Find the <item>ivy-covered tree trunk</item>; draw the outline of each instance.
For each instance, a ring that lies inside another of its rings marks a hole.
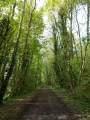
[[[19,41],[21,33],[22,28],[22,24],[24,13],[26,0],[24,0],[24,1],[22,9],[22,15],[20,21],[18,33],[15,45],[14,50],[12,54],[11,65],[10,63],[9,69],[5,78],[2,83],[0,90],[0,104],[2,104],[3,100],[3,98],[5,94],[7,87],[9,81],[12,74],[15,63],[17,51],[18,49]]]

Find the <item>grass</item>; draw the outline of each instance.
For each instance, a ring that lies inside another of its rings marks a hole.
[[[40,86],[36,88],[30,90],[30,88],[27,92],[26,90],[25,92],[20,94],[20,95],[12,97],[5,97],[3,103],[5,104],[14,103],[15,101],[24,99],[28,97],[28,96],[32,96],[32,95],[36,93],[34,92],[36,92],[39,87],[40,89]]]
[[[65,99],[65,101],[77,107],[77,108],[81,113],[86,115],[89,120],[90,118],[90,101],[86,101],[83,97],[76,97],[76,95],[72,95],[71,92],[66,91],[66,90],[61,88],[57,85],[52,85],[51,88],[55,91],[63,95]],[[78,94],[78,96],[79,96],[79,95]]]
[[[0,107],[0,120],[4,120],[8,119],[9,120],[13,120],[17,118],[17,116],[22,112],[25,102],[26,104],[28,100],[32,99],[32,98],[35,94],[38,88],[36,89],[35,89],[31,92],[25,94],[19,95],[21,96],[17,96],[13,98],[7,98],[4,100],[4,104],[1,106]]]

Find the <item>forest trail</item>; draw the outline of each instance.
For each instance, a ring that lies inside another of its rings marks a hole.
[[[75,113],[75,111],[70,108],[71,107],[67,105],[62,98],[61,98],[51,89],[47,87],[43,87],[39,89],[36,94],[32,99],[33,100],[28,101],[28,103],[25,103],[22,113],[20,115],[17,120],[83,120],[83,118],[80,119],[80,115]]]

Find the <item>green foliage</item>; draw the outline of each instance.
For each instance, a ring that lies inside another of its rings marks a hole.
[[[20,1],[5,0],[4,1],[0,1],[0,7],[1,5],[0,11],[1,15],[0,13],[0,98],[6,98],[10,96],[14,97],[17,96],[29,93],[30,92],[37,88],[41,83],[41,79],[42,59],[41,50],[43,47],[40,41],[43,37],[42,32],[43,34],[44,25],[43,21],[42,12],[40,11],[35,11],[31,14],[31,12],[34,6],[33,5],[33,0],[32,3],[31,3],[27,1],[24,13],[24,17],[22,23],[21,22],[22,13],[23,1],[19,0]],[[5,89],[7,88],[7,91],[5,90],[5,96],[1,96],[2,92],[3,92],[2,89],[1,89],[4,83],[7,76],[8,73],[10,75],[10,79],[5,83]],[[29,33],[27,37],[27,41],[26,41],[26,37],[28,29],[28,23],[31,15],[31,17],[32,17],[30,23],[30,29]],[[13,58],[13,54],[16,49],[16,52],[14,59],[11,58]],[[13,66],[15,67],[11,68],[10,67],[12,63],[14,64]],[[17,43],[17,39],[19,39],[18,45]],[[25,49],[25,44],[26,44],[27,42],[27,45]],[[26,67],[22,67],[23,64]],[[20,24],[21,26],[21,32],[20,29]],[[20,37],[17,36],[20,35]],[[13,60],[14,62],[11,61]]]
[[[90,7],[88,7],[89,3],[89,1],[85,1],[69,0],[64,0],[61,4],[61,1],[55,0],[56,1],[51,0],[52,4],[51,5],[49,0],[48,0],[46,4],[46,12],[48,9],[49,19],[51,16],[50,23],[51,21],[52,35],[52,43],[51,42],[48,46],[51,44],[52,44],[54,45],[50,48],[47,49],[54,51],[53,52],[53,54],[51,54],[51,59],[50,57],[46,58],[49,60],[45,61],[46,67],[46,75],[48,79],[47,80],[48,85],[52,85],[53,86],[55,90],[60,91],[65,90],[65,92],[60,92],[62,93],[66,95],[66,94],[70,94],[70,96],[72,103],[75,103],[75,105],[79,106],[80,109],[84,111],[85,110],[89,109],[90,105],[90,92],[89,94],[90,88],[90,53],[90,43],[89,39],[90,35],[89,33],[90,31],[88,28],[90,25],[89,21],[90,17]],[[87,3],[87,10],[88,10],[86,14],[87,18],[87,20],[84,25],[87,27],[87,31],[85,31],[86,36],[85,36],[83,40],[83,36],[81,34],[80,24],[77,16],[75,16],[75,9],[77,5],[81,5],[82,7],[83,3],[85,6]],[[74,27],[75,21],[77,18],[77,24],[78,29],[77,32],[78,34],[76,35]],[[55,78],[53,81],[51,80],[54,75],[54,79]],[[77,37],[78,35],[79,33],[79,38]],[[53,58],[53,62],[52,60]]]
[[[6,87],[8,91],[5,91],[5,98],[9,99],[8,96],[14,97],[17,96],[24,95],[34,90],[43,83],[53,86],[56,91],[62,91],[65,95],[69,93],[72,98],[72,102],[75,102],[79,107],[79,104],[82,110],[88,108],[90,97],[89,90],[90,92],[90,55],[90,51],[89,32],[90,32],[88,28],[89,24],[89,18],[90,14],[87,10],[87,20],[86,24],[87,28],[86,36],[82,38],[81,36],[77,37],[76,33],[73,31],[74,23],[76,19],[74,14],[76,5],[82,5],[82,3],[88,6],[89,2],[85,3],[83,1],[71,0],[47,0],[44,11],[42,9],[39,11],[35,11],[31,13],[34,6],[33,2],[26,2],[25,7],[24,15],[21,25],[22,10],[23,5],[23,1],[21,0],[16,1],[16,5],[14,0],[1,0],[0,3],[0,60],[0,93],[2,93],[1,87],[5,81],[5,79],[10,70],[12,73]],[[49,37],[49,33],[44,33],[47,34],[46,38],[43,37],[43,30],[47,26],[51,28]],[[48,16],[49,22],[46,26],[43,20],[44,12]],[[13,59],[12,58],[14,51],[17,46],[17,49],[14,60]],[[78,29],[78,35],[80,32],[79,27],[80,23],[77,21],[78,26],[76,26]],[[13,69],[9,69],[13,60],[14,66]],[[18,34],[19,36],[18,46],[16,40],[17,42]],[[20,31],[20,24],[22,29]],[[30,25],[28,24],[30,19]],[[29,29],[29,34],[27,33]],[[73,99],[76,98],[76,101]]]

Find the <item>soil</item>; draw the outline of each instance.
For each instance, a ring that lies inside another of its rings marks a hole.
[[[73,107],[73,106],[68,105],[63,99],[63,98],[59,96],[51,89],[47,87],[43,87],[39,89],[34,97],[26,102],[23,104],[23,108],[22,112],[21,112],[16,120],[88,120],[85,117],[85,116],[79,114],[78,111],[76,111]]]

